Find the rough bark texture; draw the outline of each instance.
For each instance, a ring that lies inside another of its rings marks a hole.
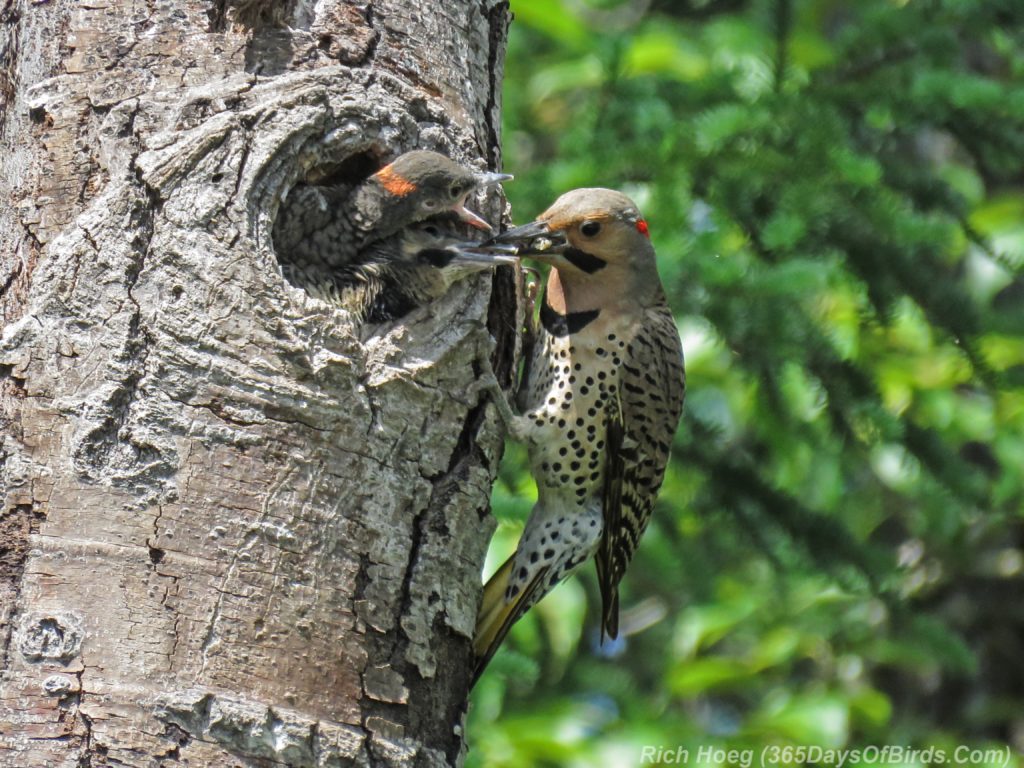
[[[492,525],[486,512],[501,442],[493,412],[451,396],[467,390],[488,309],[507,373],[514,326],[511,276],[474,279],[394,326],[366,329],[283,282],[269,235],[279,199],[297,179],[367,174],[385,158],[419,145],[480,166],[498,164],[498,90],[508,13],[505,2],[386,0],[242,4],[128,0],[0,0],[0,281],[5,327],[0,356],[2,503],[0,514],[0,766],[450,765],[462,759],[461,726],[481,564]]]

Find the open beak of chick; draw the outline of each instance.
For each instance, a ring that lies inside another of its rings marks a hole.
[[[514,179],[512,175],[503,173],[489,172],[475,173],[474,183],[458,203],[451,209],[463,222],[490,234],[494,229],[488,222],[477,214],[465,207],[466,200],[471,193]]]

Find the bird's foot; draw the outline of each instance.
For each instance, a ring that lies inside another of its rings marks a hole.
[[[486,370],[474,383],[473,387],[478,394],[485,392],[489,394],[507,431],[514,439],[521,440],[519,425],[520,417],[514,411],[504,391],[492,370]]]
[[[496,347],[496,342],[485,329],[481,327],[481,342],[478,346],[476,358],[481,373],[468,389],[467,395],[478,402],[480,394],[489,394],[508,433],[514,439],[520,441],[525,440],[525,433],[522,424],[522,417],[517,415],[495,373],[491,362],[493,353]]]

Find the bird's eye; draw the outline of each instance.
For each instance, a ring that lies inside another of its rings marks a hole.
[[[456,199],[460,197],[465,190],[465,188],[459,184],[455,184],[450,188],[449,192],[451,199]]]
[[[436,208],[438,203],[433,199],[429,198],[424,200],[422,204],[423,208],[430,210]]]
[[[596,235],[600,232],[601,228],[600,222],[594,221],[585,221],[580,227],[580,233],[587,237],[592,237]]]

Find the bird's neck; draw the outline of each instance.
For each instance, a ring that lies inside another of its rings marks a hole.
[[[551,270],[547,284],[545,301],[550,308],[559,314],[564,315],[601,310],[627,314],[642,310],[647,291],[635,284],[634,276],[628,271],[617,266],[610,265],[601,271],[600,277],[565,275],[557,267]]]
[[[610,309],[595,292],[562,277],[558,269],[554,267],[550,273],[546,287],[540,315],[541,324],[550,335],[557,337],[574,336],[600,325],[599,320],[605,314],[617,312],[614,308]]]
[[[545,303],[552,309],[559,314],[564,315],[568,313],[567,306],[567,299],[560,274],[557,268],[553,268],[550,272],[546,288],[545,297]]]
[[[546,286],[541,309],[541,323],[548,332],[555,336],[575,335],[580,333],[600,335],[608,330],[605,326],[628,325],[639,320],[650,307],[665,303],[664,293],[656,274],[638,276],[622,268],[610,265],[601,271],[601,279],[564,274],[557,268],[552,268]]]

